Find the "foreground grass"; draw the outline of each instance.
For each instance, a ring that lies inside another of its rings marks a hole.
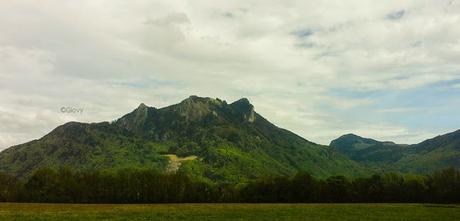
[[[407,204],[166,204],[130,205],[84,204],[31,204],[9,203],[0,203],[0,220],[49,220],[53,221],[70,220],[169,220],[195,220],[199,221],[208,220],[249,220],[253,221],[264,220],[338,220],[342,221],[351,220],[436,220],[444,221],[451,220],[460,220],[460,205]]]

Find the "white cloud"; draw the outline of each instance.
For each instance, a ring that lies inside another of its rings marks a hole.
[[[429,133],[412,130],[403,125],[389,125],[383,120],[376,123],[375,129],[367,129],[363,125],[373,117],[372,111],[360,117],[361,121],[340,118],[362,107],[380,103],[382,98],[332,95],[331,91],[344,89],[361,92],[411,90],[435,83],[460,79],[460,35],[460,4],[456,1],[368,1],[364,0],[342,1],[237,1],[216,3],[208,0],[188,1],[125,1],[111,0],[70,2],[54,0],[35,2],[19,0],[0,2],[0,111],[7,117],[0,118],[0,148],[41,136],[66,120],[93,121],[111,120],[133,109],[141,102],[154,106],[163,106],[177,102],[191,94],[218,97],[232,101],[242,97],[249,97],[259,112],[279,125],[295,131],[310,140],[326,144],[337,135],[355,130],[359,132],[376,131],[375,137],[404,136],[395,139],[417,141]],[[85,108],[84,115],[64,116],[56,112],[64,105]],[[387,131],[385,135],[377,134],[383,130]]]

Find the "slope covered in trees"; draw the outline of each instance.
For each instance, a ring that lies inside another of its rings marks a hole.
[[[409,145],[401,144],[397,144],[393,142],[383,142],[350,134],[344,135],[332,141],[330,146],[337,151],[348,156],[352,159],[376,170],[387,170],[411,173],[426,173],[450,167],[460,168],[460,130],[454,132],[439,136],[422,142],[418,144]]]
[[[218,99],[191,96],[180,103],[159,109],[142,104],[132,112],[111,123],[106,122],[89,124],[85,123],[71,122],[58,127],[43,138],[10,148],[0,153],[0,170],[20,176],[26,176],[36,169],[45,167],[54,168],[64,166],[85,171],[102,170],[114,170],[128,168],[153,169],[164,172],[170,167],[167,155],[172,154],[182,157],[197,156],[191,160],[181,162],[178,172],[202,181],[239,182],[266,175],[291,175],[300,170],[309,172],[316,176],[345,175],[361,175],[367,173],[360,165],[328,147],[312,143],[293,133],[274,125],[257,113],[247,99],[241,99],[230,104]]]

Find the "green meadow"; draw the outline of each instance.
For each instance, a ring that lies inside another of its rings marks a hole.
[[[406,221],[413,220],[438,220],[442,221],[453,220],[460,220],[460,205],[418,204],[134,204],[130,205],[122,204],[53,204],[13,203],[0,203],[0,220],[17,220],[23,221],[32,220],[36,221],[43,220],[59,221],[66,220],[166,220],[194,220],[198,221],[209,220],[249,220],[253,221],[264,220],[338,220],[342,221],[351,220],[402,220]]]

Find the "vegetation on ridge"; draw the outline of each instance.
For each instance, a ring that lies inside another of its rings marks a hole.
[[[393,171],[411,173],[429,173],[438,170],[450,167],[460,168],[460,130],[454,132],[439,136],[422,142],[418,144],[409,145],[401,144],[397,144],[393,142],[384,142],[362,137],[352,134],[348,134],[336,139],[331,142],[330,146],[337,151],[348,156],[352,159],[362,164],[375,169],[377,171]]]
[[[218,99],[191,96],[180,103],[159,109],[142,104],[132,112],[111,123],[104,122],[90,124],[71,122],[58,127],[43,138],[10,148],[0,153],[0,170],[20,176],[27,176],[36,169],[44,167],[55,168],[66,166],[81,170],[113,170],[125,168],[142,168],[163,171],[167,170],[169,162],[168,158],[162,155],[173,154],[182,157],[196,155],[200,160],[183,162],[178,172],[203,181],[234,182],[241,182],[262,176],[273,175],[291,175],[299,171],[307,171],[316,176],[345,175],[363,175],[367,173],[360,165],[328,147],[312,143],[293,133],[275,126],[254,111],[254,108],[247,99],[241,99],[230,104]]]

